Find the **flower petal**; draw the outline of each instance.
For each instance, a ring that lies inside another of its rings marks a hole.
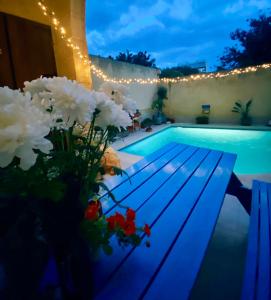
[[[5,152],[0,152],[0,167],[3,168],[9,165],[12,161],[14,157],[14,154],[13,153]]]

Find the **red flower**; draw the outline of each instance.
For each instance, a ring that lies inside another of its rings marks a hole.
[[[133,210],[130,208],[128,208],[126,212],[127,221],[128,220],[133,221],[134,220],[136,215],[134,210]]]
[[[144,233],[145,232],[147,236],[150,236],[151,234],[150,228],[146,223],[144,227],[143,228]]]
[[[124,227],[125,223],[125,217],[119,213],[117,211],[115,214],[115,221],[117,224],[118,225],[122,228]]]
[[[134,234],[136,231],[136,229],[134,221],[130,220],[127,220],[125,223],[123,228],[125,235],[129,236]]]
[[[98,201],[94,201],[90,203],[89,204],[85,212],[85,218],[92,221],[97,219],[98,218],[99,208],[100,210],[100,205]]]
[[[116,211],[115,215],[113,215],[107,218],[106,220],[108,223],[109,229],[111,230],[113,230],[117,227],[115,226],[120,226],[118,227],[123,228],[125,224],[125,220],[124,216],[117,212]]]
[[[133,235],[136,231],[136,227],[134,221],[135,217],[135,213],[132,209],[128,209],[126,213],[126,218],[121,214],[118,212],[111,216],[106,219],[108,226],[110,230],[114,230],[117,228],[116,227],[121,229],[123,230],[125,235],[128,236]]]
[[[110,230],[114,230],[116,225],[115,216],[111,216],[107,218],[106,221],[108,222],[108,226]]]

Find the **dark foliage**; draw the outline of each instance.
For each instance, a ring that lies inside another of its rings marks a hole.
[[[166,98],[167,100],[167,88],[166,88],[163,86],[159,86],[157,92],[157,99],[153,101],[152,105],[152,109],[157,110],[157,112],[162,113],[163,107],[165,106],[164,101]]]
[[[145,51],[140,51],[136,54],[133,53],[128,50],[125,52],[120,52],[115,58],[115,60],[130,63],[144,66],[151,67],[156,67],[154,58],[152,58],[150,57],[152,56]],[[110,58],[112,59],[111,55]]]
[[[247,30],[237,29],[235,32],[231,33],[231,39],[238,42],[235,46],[225,48],[224,55],[220,59],[222,67],[229,68],[243,67],[271,62],[271,16],[260,15],[258,19],[251,19],[247,20],[249,23],[249,29]]]
[[[144,119],[141,123],[141,127],[144,129],[145,128],[151,127],[153,125],[153,121],[149,118]]]
[[[196,74],[199,73],[198,69],[193,68],[183,65],[185,66],[178,66],[170,68],[166,68],[161,70],[160,78],[174,78],[178,77],[187,76],[192,74]]]

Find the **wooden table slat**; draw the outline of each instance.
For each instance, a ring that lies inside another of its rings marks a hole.
[[[270,299],[271,294],[270,291],[270,236],[269,227],[270,229],[269,223],[270,219],[268,198],[267,191],[267,184],[261,181],[260,186],[260,196],[261,200],[260,205],[261,206],[260,213],[260,228],[259,251],[259,259],[258,274],[257,299],[265,300]]]
[[[143,169],[150,164],[175,147],[179,146],[178,145],[177,143],[172,142],[154,152],[140,160],[131,166],[126,169],[125,170],[126,173],[131,177],[138,172]],[[106,180],[105,183],[109,189],[113,192],[115,188],[121,184],[130,179],[125,175],[122,176],[118,175],[120,176],[115,176],[111,178]]]
[[[131,193],[136,189],[140,187],[143,183],[153,176],[162,168],[166,165],[170,163],[178,154],[185,150],[189,146],[179,145],[170,150],[158,159],[147,166],[142,170],[141,170],[134,175],[133,176],[130,181],[126,181],[114,189],[113,193],[117,201],[121,202]],[[103,204],[103,210],[105,214],[111,211],[117,204],[110,198],[106,197],[102,197],[101,200]]]
[[[260,206],[259,207],[260,201],[260,183],[257,181],[253,181],[253,190],[252,188],[253,197],[252,206],[250,220],[250,226],[248,236],[248,242],[246,262],[246,269],[244,275],[243,289],[242,296],[242,300],[253,300],[255,296],[256,292],[256,285],[257,263],[258,252],[259,228]]]
[[[188,299],[190,293],[194,284],[211,237],[223,202],[225,193],[232,171],[235,162],[236,156],[224,153],[219,163],[203,191],[195,207],[181,232],[180,232],[175,244],[165,261],[146,294],[144,295],[144,299],[169,299]],[[169,287],[167,290],[165,287]]]

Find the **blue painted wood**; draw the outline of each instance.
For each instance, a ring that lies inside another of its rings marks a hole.
[[[260,229],[259,252],[259,258],[258,263],[259,265],[258,278],[257,299],[265,300],[271,298],[270,287],[270,273],[271,269],[270,260],[270,238],[269,225],[270,219],[269,210],[269,206],[267,194],[267,183],[261,182],[260,185],[260,200],[261,198],[260,207]]]
[[[122,202],[131,193],[138,188],[146,181],[162,168],[166,165],[180,153],[185,150],[189,146],[181,145],[181,144],[168,151],[158,159],[147,166],[142,170],[136,173],[130,180],[131,181],[126,181],[122,184],[116,187],[113,192],[115,197],[117,201]],[[111,211],[117,204],[110,198],[105,196],[101,198],[103,206],[103,210],[105,214]]]
[[[253,181],[252,198],[252,206],[250,220],[250,225],[248,237],[248,244],[246,262],[246,270],[245,270],[243,287],[242,296],[242,300],[253,300],[255,295],[257,265],[258,249],[259,219],[260,207],[259,203],[260,199],[260,186],[258,181]]]
[[[144,299],[170,299],[188,299],[194,284],[210,240],[223,202],[226,189],[236,160],[236,156],[231,154],[223,154],[219,163],[203,191],[191,214],[187,219],[185,224],[177,234],[174,245],[169,250],[161,265],[159,271],[153,279],[144,295]],[[170,287],[168,290],[166,287]]]
[[[270,211],[271,197],[271,184],[254,180],[253,185],[253,191],[252,208],[248,241],[248,246],[244,279],[242,297],[243,300],[263,300],[271,299],[271,282],[270,278],[271,264],[270,255],[271,257],[270,246],[271,241],[270,236],[270,219],[271,215]]]
[[[152,244],[151,248],[140,247],[133,250],[122,264],[114,271],[113,275],[96,299],[107,299],[111,296],[114,299],[125,299],[129,294],[129,299],[138,299],[159,268],[168,250],[175,241],[176,235],[185,223],[187,218],[189,217],[206,185],[218,163],[221,157],[222,153],[216,151],[212,151],[197,168],[195,172],[189,175],[186,172],[186,165],[182,166],[179,176],[172,176],[176,182],[180,179],[179,192],[171,199],[167,200],[167,195],[171,190],[172,185],[169,184],[170,180],[165,186],[164,194],[160,194],[155,198],[157,202],[151,203],[149,199],[138,212],[139,221],[144,218],[151,219],[155,218],[152,224]],[[125,286],[120,287],[120,283],[125,279]],[[169,286],[162,285],[166,291]],[[187,174],[189,179],[184,179]],[[217,172],[221,172],[220,166]],[[136,272],[131,272],[131,270],[136,270]],[[164,299],[155,297],[155,299]],[[158,207],[157,211],[154,210]]]
[[[188,180],[206,157],[210,151],[203,149],[199,149],[195,153],[195,147],[189,147],[172,161],[169,168],[166,166],[155,176],[151,178],[150,182],[152,187],[148,183],[144,185],[144,190],[136,190],[136,191],[125,200],[124,204],[133,207],[137,212],[137,223],[142,224],[146,223],[151,224],[155,223],[158,216],[174,197],[175,195]],[[97,266],[95,272],[97,281],[94,283],[98,289],[103,284],[105,280],[117,267],[124,259],[131,250],[131,248],[127,248],[122,251],[114,251],[113,255],[109,257],[104,254]],[[158,185],[158,189],[153,193],[153,188],[157,187],[154,180],[158,180],[158,176],[164,177],[163,172],[168,172],[169,177],[165,184]],[[118,249],[116,240],[111,240],[112,244],[114,248]],[[217,156],[213,154],[209,158],[210,162]],[[173,173],[173,166],[178,170]],[[191,153],[194,153],[193,157],[187,155]],[[150,198],[147,189],[150,189]],[[188,156],[189,160],[185,160]],[[141,198],[139,193],[141,191]]]
[[[137,212],[137,223],[147,222],[152,227],[151,248],[146,248],[144,244],[136,248],[118,249],[116,239],[111,241],[115,250],[113,256],[103,256],[94,269],[97,290],[95,299],[137,299],[141,298],[156,299],[187,299],[194,283],[215,225],[223,200],[224,195],[234,166],[235,155],[189,146],[180,148],[176,146],[133,175],[133,187],[126,181],[116,186],[114,193],[123,204],[134,208]],[[112,202],[105,213],[113,213],[116,209]]]
[[[173,142],[172,142],[161,148],[149,155],[145,157],[141,160],[126,169],[125,171],[129,177],[131,177],[139,171],[143,169],[151,163],[158,159],[163,155],[178,145],[177,143]],[[119,175],[120,176],[115,176],[105,181],[106,186],[107,185],[108,189],[112,191],[118,186],[129,179],[126,175],[121,176]]]

